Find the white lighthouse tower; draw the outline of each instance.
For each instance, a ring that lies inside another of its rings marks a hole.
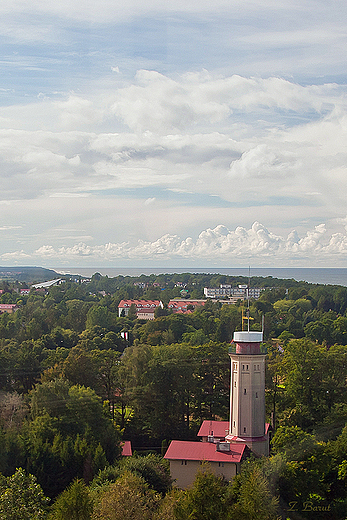
[[[263,339],[263,332],[249,331],[249,321],[248,324],[248,331],[234,332],[232,350],[229,354],[231,361],[230,409],[229,434],[225,439],[230,442],[244,442],[255,454],[269,456],[269,441],[265,423],[265,354],[261,352],[260,345]]]

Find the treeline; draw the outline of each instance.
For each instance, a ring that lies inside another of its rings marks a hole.
[[[261,520],[277,520],[279,509],[278,499],[273,497],[270,488],[261,468],[254,463],[244,468],[231,484],[212,474],[207,465],[202,465],[193,485],[189,490],[183,491],[172,487],[168,468],[164,460],[152,455],[124,460],[102,472],[88,485],[80,479],[75,480],[56,500],[50,508],[49,498],[45,496],[33,475],[25,473],[22,468],[18,469],[13,476],[0,480],[0,514],[2,519],[41,520],[122,520],[126,518],[133,520],[220,520],[256,519]]]
[[[167,302],[172,298],[181,296],[181,287],[175,287],[175,276],[185,280],[185,275],[164,275],[148,277],[158,285],[145,287],[135,285],[141,277],[132,280],[128,277],[108,278],[95,274],[90,283],[80,283],[66,282],[59,286],[51,287],[48,294],[33,292],[28,296],[23,296],[18,293],[21,284],[0,283],[0,287],[4,291],[0,296],[0,303],[16,303],[21,309],[12,315],[5,313],[0,316],[0,339],[11,339],[19,342],[36,340],[50,334],[57,328],[69,330],[79,334],[85,330],[97,326],[118,334],[119,348],[126,345],[120,341],[120,332],[131,331],[131,341],[137,338],[141,340],[146,336],[146,342],[167,344],[173,341],[182,341],[182,334],[195,332],[204,333],[205,339],[201,336],[204,341],[229,341],[232,333],[241,324],[242,303],[227,306],[220,303],[214,304],[210,302],[192,315],[180,316],[170,316],[171,311],[167,307]],[[255,319],[254,323],[259,325],[261,316],[265,316],[265,334],[267,339],[279,337],[282,332],[289,332],[297,338],[306,336],[313,340],[330,345],[336,343],[345,344],[347,340],[347,288],[336,286],[320,286],[292,280],[280,280],[272,278],[259,279],[251,278],[251,284],[266,288],[258,300],[251,302],[251,314]],[[157,315],[168,316],[167,320],[150,324],[144,327],[137,321],[118,318],[118,306],[121,299],[135,299],[158,299],[164,302],[164,310],[158,309]],[[186,275],[187,282],[185,298],[203,298],[203,288],[209,280],[216,285],[220,282],[227,282],[234,285],[247,279],[223,276],[197,275]],[[170,334],[161,336],[161,332]]]
[[[47,497],[33,475],[27,473],[20,467],[12,476],[0,478],[0,515],[3,520],[11,519],[30,520],[34,519],[61,520],[71,519],[86,520],[120,520],[125,517],[134,520],[240,520],[267,520],[312,518],[325,519],[344,519],[346,512],[346,462],[345,458],[347,435],[346,427],[336,439],[323,443],[313,436],[295,428],[280,428],[274,439],[273,446],[275,454],[268,458],[249,459],[242,464],[241,472],[230,483],[210,472],[208,464],[202,464],[191,487],[184,491],[173,487],[167,462],[158,455],[136,456],[124,458],[100,471],[96,477],[87,484],[85,480],[75,479],[53,502]]]
[[[347,373],[347,288],[271,279],[272,286],[257,300],[250,302],[251,328],[259,331],[264,316],[267,353],[266,392],[267,419],[273,426],[272,457],[246,463],[240,476],[231,484],[221,482],[206,471],[198,477],[192,489],[186,492],[170,491],[171,485],[163,476],[166,490],[158,490],[150,481],[147,473],[167,475],[167,467],[162,459],[146,463],[147,475],[122,464],[144,464],[149,451],[163,454],[170,439],[194,439],[203,419],[228,420],[230,372],[229,343],[235,330],[241,330],[245,309],[244,304],[224,305],[210,301],[186,315],[173,314],[166,308],[158,310],[154,321],[139,321],[131,312],[128,317],[118,317],[119,299],[131,297],[158,297],[178,287],[136,286],[133,279],[116,280],[95,275],[89,284],[68,282],[44,292],[20,297],[12,284],[3,284],[2,303],[17,303],[19,311],[0,315],[0,450],[1,498],[13,486],[33,477],[40,487],[43,519],[49,510],[53,518],[65,518],[59,509],[79,503],[86,505],[88,511],[75,518],[119,518],[115,516],[102,516],[102,500],[112,512],[126,497],[141,496],[143,515],[129,518],[202,518],[275,518],[279,513],[284,518],[310,518],[313,506],[317,517],[342,519],[346,518],[347,448],[345,425],[347,421],[346,383]],[[121,439],[131,440],[136,451],[144,456],[120,462]],[[205,285],[204,275],[186,275],[189,294]],[[210,275],[213,284],[230,283],[228,279]],[[211,486],[213,517],[204,487]],[[0,497],[0,518],[27,518],[3,513]],[[263,499],[251,494],[257,486],[263,490]],[[174,279],[159,282],[176,284]],[[129,332],[127,342],[121,335]],[[52,499],[49,507],[45,496]]]

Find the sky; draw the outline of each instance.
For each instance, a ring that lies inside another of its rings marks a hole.
[[[343,0],[208,0],[82,0],[75,2],[64,0],[1,0],[0,13],[0,266],[37,265],[52,267],[215,267],[346,267],[347,252],[347,3]]]

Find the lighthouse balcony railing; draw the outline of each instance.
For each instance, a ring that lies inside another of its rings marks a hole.
[[[235,343],[231,343],[228,350],[229,354],[236,354],[236,345]],[[260,346],[260,353],[263,354],[267,354],[267,348],[265,344],[261,343]]]

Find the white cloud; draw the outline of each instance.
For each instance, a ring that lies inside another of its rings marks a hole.
[[[0,231],[5,231],[15,229],[20,229],[23,227],[21,226],[16,226],[6,225],[4,226],[0,226]]]
[[[257,252],[264,258],[305,258],[320,252],[325,262],[329,262],[328,252],[342,256],[345,249],[345,237],[340,232],[340,220],[345,214],[345,195],[347,188],[346,153],[347,123],[346,87],[333,84],[302,86],[280,78],[247,78],[236,75],[224,78],[204,71],[173,78],[151,71],[139,71],[132,84],[108,90],[99,95],[68,94],[63,100],[45,98],[32,104],[0,108],[0,175],[3,199],[0,210],[2,224],[24,230],[13,233],[11,248],[8,241],[0,245],[0,253],[18,249],[29,240],[28,229],[34,235],[33,246],[46,258],[136,258],[178,258],[225,259],[229,255],[241,259]],[[71,222],[77,225],[76,237],[99,237],[100,243],[109,243],[107,248],[88,239],[88,247],[70,233],[65,233],[66,241],[54,233],[55,226],[71,226]],[[248,228],[250,222],[258,220],[277,231],[269,233],[264,226]],[[328,220],[326,231],[313,227]],[[301,238],[288,233],[295,226]],[[196,240],[189,238],[205,228]],[[41,250],[39,244],[48,244],[50,248]],[[216,225],[223,220],[225,227]],[[128,126],[122,126],[117,117]]]
[[[147,206],[155,203],[156,199],[155,197],[151,197],[151,198],[146,199],[144,204]]]
[[[115,243],[110,243],[103,245],[89,246],[84,243],[80,243],[70,247],[63,247],[56,249],[49,245],[43,246],[35,251],[34,256],[53,259],[57,262],[76,261],[82,258],[87,258],[97,263],[101,261],[111,262],[117,259],[172,260],[183,258],[190,261],[200,258],[231,265],[251,260],[253,265],[263,265],[272,264],[276,261],[280,265],[287,265],[293,262],[293,254],[298,265],[305,265],[308,260],[319,265],[322,259],[328,259],[333,263],[341,261],[345,261],[347,253],[347,234],[337,233],[327,236],[324,224],[318,225],[313,230],[309,230],[304,237],[300,238],[294,230],[286,237],[276,235],[257,221],[248,229],[241,226],[231,230],[222,225],[202,231],[195,241],[190,236],[182,240],[178,235],[167,234],[152,242],[140,240],[133,246],[129,242]]]
[[[110,110],[133,130],[139,132],[149,130],[155,133],[170,133],[200,124],[215,124],[227,119],[236,109],[248,112],[256,110],[261,111],[265,109],[293,111],[303,113],[313,111],[318,113],[334,107],[337,102],[345,107],[345,101],[341,96],[343,89],[333,84],[320,87],[314,86],[301,86],[281,78],[274,77],[266,79],[256,78],[246,78],[235,75],[228,78],[213,78],[206,74],[190,74],[183,77],[180,81],[176,81],[154,71],[142,71],[137,72],[135,84],[118,90]]]
[[[17,264],[22,261],[26,262],[31,260],[33,256],[27,253],[26,254],[24,250],[18,250],[13,252],[4,253],[0,255],[1,259],[5,262],[11,262]]]
[[[297,171],[297,164],[298,156],[293,151],[281,150],[280,146],[272,145],[272,148],[267,144],[260,144],[243,153],[241,158],[232,162],[230,166],[230,174],[235,178],[253,178],[280,177],[284,176],[287,178],[293,171]]]
[[[280,10],[287,9],[304,11],[304,7],[298,5],[291,0],[284,0],[276,2],[272,0],[263,1],[257,0],[245,3],[240,0],[216,0],[213,4],[213,10],[209,0],[201,0],[197,2],[193,0],[179,0],[173,1],[149,0],[145,3],[141,0],[120,0],[116,2],[112,0],[101,0],[97,3],[93,0],[86,0],[82,2],[74,3],[64,0],[57,2],[50,0],[32,0],[29,4],[22,0],[1,0],[0,14],[6,15],[10,13],[43,14],[81,20],[105,22],[121,20],[138,15],[136,16],[164,13],[168,14],[176,12],[189,13],[223,12],[230,11],[240,12],[240,7],[247,12],[263,9]],[[318,7],[320,2],[314,3]]]

